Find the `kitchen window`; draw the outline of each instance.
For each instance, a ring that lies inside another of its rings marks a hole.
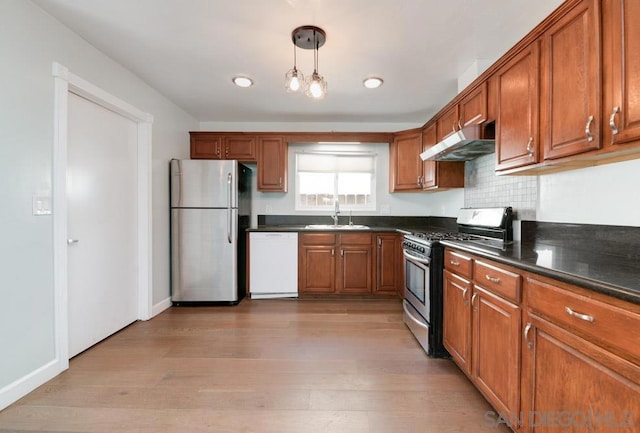
[[[339,201],[340,210],[375,210],[375,180],[376,154],[368,152],[301,152],[295,154],[296,170],[295,194],[296,198],[295,210],[322,210],[332,211],[335,207],[335,200]]]

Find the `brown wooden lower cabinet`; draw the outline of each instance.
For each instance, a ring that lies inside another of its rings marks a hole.
[[[471,282],[458,275],[456,275],[445,269],[444,274],[443,299],[443,343],[445,347],[449,352],[452,358],[466,375],[471,375],[471,312],[470,308],[471,288]]]
[[[320,295],[324,294],[339,295],[396,295],[400,290],[402,271],[400,233],[376,234],[368,232],[340,232],[301,233],[299,237],[299,295]]]
[[[445,253],[444,294],[444,343],[453,359],[493,406],[496,424],[504,424],[519,432],[640,432],[640,332],[640,305],[630,303],[462,252],[447,249]],[[457,268],[466,270],[464,277],[455,273]]]
[[[509,414],[510,422],[524,432],[605,432],[638,432],[640,428],[640,367],[617,356],[534,314],[528,314],[526,318],[527,334],[523,356],[523,406],[521,414]]]
[[[373,288],[375,294],[381,294],[396,295],[401,292],[403,284],[403,274],[402,235],[398,233],[382,233],[375,235],[376,253],[375,284]]]
[[[472,300],[473,323],[472,328],[473,335],[472,346],[472,376],[476,385],[499,412],[506,413],[517,413],[520,408],[520,350],[521,308],[517,305],[498,296],[478,286],[474,286]]]

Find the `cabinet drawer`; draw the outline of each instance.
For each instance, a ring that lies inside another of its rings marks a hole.
[[[474,281],[480,286],[517,303],[521,301],[521,276],[515,273],[478,260],[474,261]]]
[[[627,353],[640,360],[640,314],[632,311],[578,294],[544,282],[529,278],[527,278],[527,297],[529,307],[536,313],[561,326],[567,326],[577,331],[602,346],[612,348],[617,352]]]
[[[301,243],[304,245],[336,245],[336,235],[331,233],[314,233],[312,234],[302,234],[301,239]]]
[[[346,234],[340,234],[340,243],[343,245],[347,244],[350,245],[371,245],[372,243],[371,233],[350,233]]]
[[[446,269],[454,273],[465,277],[471,280],[472,276],[472,259],[469,257],[453,251],[446,248],[445,252],[444,265]]]

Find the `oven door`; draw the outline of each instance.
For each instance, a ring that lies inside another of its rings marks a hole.
[[[429,325],[430,321],[430,296],[429,292],[430,278],[429,274],[430,270],[429,264],[430,262],[429,258],[417,257],[403,249],[404,261],[405,280],[404,289],[404,298],[423,318]]]

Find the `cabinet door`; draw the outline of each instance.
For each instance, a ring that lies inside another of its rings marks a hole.
[[[376,255],[376,268],[374,273],[376,277],[376,282],[374,289],[374,294],[398,294],[401,289],[402,263],[401,236],[397,234],[378,234],[376,237],[376,244],[377,248]]]
[[[222,159],[222,137],[218,135],[206,134],[197,134],[191,133],[190,140],[190,153],[191,159]]]
[[[405,191],[418,191],[422,189],[421,185],[422,175],[422,161],[419,156],[422,151],[421,132],[406,134],[398,134],[394,140],[390,147],[390,192]]]
[[[539,42],[535,41],[522,51],[496,73],[497,110],[496,129],[496,169],[500,170],[514,168],[538,162],[539,120]]]
[[[443,298],[443,342],[445,347],[450,353],[452,358],[466,375],[471,375],[471,311],[470,307],[471,289],[471,283],[465,279],[445,270],[444,275]]]
[[[476,385],[491,402],[500,413],[518,413],[520,398],[520,359],[521,343],[520,339],[521,319],[521,308],[475,285],[472,299],[473,331],[472,347],[473,351],[473,377]]]
[[[423,161],[423,173],[422,184],[423,188],[432,188],[437,186],[437,161]],[[437,143],[436,126],[435,122],[427,126],[422,133],[422,142],[423,152]]]
[[[340,293],[355,294],[371,294],[373,283],[373,259],[372,236],[370,232],[364,233],[344,233],[339,236],[339,264],[337,290]]]
[[[258,143],[258,164],[257,168],[258,176],[258,180],[257,187],[259,191],[272,192],[287,192],[287,144],[282,137],[260,137]]]
[[[460,129],[462,125],[460,120],[459,113],[458,104],[450,108],[437,119],[437,142],[441,141],[447,136],[456,131]]]
[[[640,3],[636,0],[603,0],[604,31],[602,32],[604,44],[604,58],[603,67],[605,90],[604,119],[607,123],[604,127],[604,146],[624,144],[640,139],[640,81],[640,25]]]
[[[338,274],[339,280],[337,286],[338,293],[353,294],[372,294],[372,250],[371,246],[341,245],[339,261],[340,265]]]
[[[541,124],[544,159],[550,159],[568,156],[600,148],[601,103],[600,42],[600,24],[599,1],[584,0],[548,30],[542,36],[541,77]]]
[[[302,293],[309,293],[330,294],[335,293],[335,283],[336,277],[335,266],[336,246],[303,246],[300,248],[299,279],[299,291]]]
[[[225,138],[224,143],[224,159],[234,159],[243,162],[254,162],[257,160],[256,147],[256,138],[253,136],[230,136]]]
[[[523,425],[522,432],[545,432],[566,431],[575,432],[594,431],[637,432],[640,425],[640,367],[623,360],[559,327],[533,314],[526,317],[525,336],[523,343],[523,398],[522,417],[514,422]]]
[[[486,81],[482,83],[462,99],[459,105],[459,114],[461,121],[462,127],[479,124],[487,120],[487,85]]]

